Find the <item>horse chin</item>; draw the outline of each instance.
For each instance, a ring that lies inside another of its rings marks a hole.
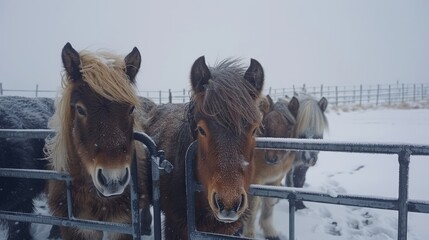
[[[232,223],[237,221],[240,217],[240,215],[239,214],[235,214],[232,216],[225,216],[225,214],[220,213],[222,212],[218,212],[214,214],[217,220],[224,223]]]
[[[119,191],[115,191],[117,192],[113,193],[102,188],[100,190],[97,186],[96,188],[97,192],[96,190],[98,196],[104,198],[113,198],[121,195],[124,191],[124,189],[123,189]]]

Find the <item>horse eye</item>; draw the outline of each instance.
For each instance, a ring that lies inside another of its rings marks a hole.
[[[254,128],[252,134],[253,135],[255,135],[257,131],[258,128]]]
[[[132,106],[129,112],[129,114],[132,114],[134,111],[135,110],[135,106]]]
[[[87,115],[85,109],[80,106],[76,106],[76,109],[79,115],[84,116],[86,116]]]
[[[206,133],[203,128],[199,127],[197,129],[199,133],[203,136],[206,136]]]

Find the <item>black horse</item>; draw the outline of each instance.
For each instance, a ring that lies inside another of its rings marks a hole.
[[[46,98],[32,98],[9,96],[2,96],[0,99],[0,129],[46,129],[48,120],[54,111],[54,100]],[[0,168],[7,168],[30,169],[47,169],[47,162],[44,158],[43,148],[45,143],[43,139],[24,139],[0,138]],[[0,210],[30,213],[34,211],[33,199],[43,191],[45,187],[45,180],[0,177]],[[8,233],[8,240],[13,240],[32,239],[29,229],[31,224],[27,222],[7,222],[9,228]]]

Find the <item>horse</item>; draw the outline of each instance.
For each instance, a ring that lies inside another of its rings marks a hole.
[[[13,96],[0,96],[0,129],[46,129],[48,120],[52,115],[54,111],[54,100],[47,98],[32,98]],[[47,162],[44,158],[43,148],[45,143],[44,139],[25,139],[3,138],[0,141],[0,168],[35,169],[47,169]],[[0,180],[0,210],[17,212],[32,213],[34,209],[33,199],[45,190],[45,180],[1,177]],[[13,240],[32,239],[29,229],[32,223],[26,222],[22,222],[8,221],[8,240]]]
[[[45,152],[50,160],[52,168],[57,171],[67,171],[72,178],[73,216],[80,219],[105,221],[131,224],[130,203],[129,196],[130,168],[135,151],[138,159],[137,165],[139,180],[140,205],[149,204],[149,192],[145,160],[146,156],[143,146],[134,142],[133,137],[133,131],[142,131],[143,114],[139,106],[139,101],[135,88],[135,78],[140,68],[141,58],[139,51],[135,47],[125,58],[109,52],[95,52],[82,51],[78,53],[68,42],[62,49],[62,60],[65,71],[62,81],[63,88],[61,97],[57,103],[54,115],[49,121],[49,127],[56,129],[56,135],[47,141]],[[54,216],[67,217],[66,185],[63,181],[50,180],[48,185],[48,204]],[[62,239],[102,239],[104,234],[100,231],[61,226]],[[132,239],[131,235],[115,233],[109,233],[108,239]]]
[[[297,99],[299,103],[299,107],[296,116],[296,125],[294,129],[294,135],[302,139],[323,139],[324,131],[328,130],[329,126],[327,118],[325,114],[328,104],[327,98],[323,97],[319,100],[317,100],[306,94],[301,94],[293,97],[291,101]],[[285,181],[287,186],[301,188],[304,186],[306,173],[310,167],[314,166],[318,159],[318,151],[299,151],[295,157],[294,164],[291,170],[288,174]],[[296,210],[307,208],[302,201],[296,201]]]
[[[257,60],[251,59],[250,66],[245,70],[238,60],[230,59],[223,60],[214,66],[208,66],[205,61],[205,57],[201,56],[193,64],[191,68],[190,79],[192,90],[190,102],[182,104],[169,104],[159,105],[152,113],[147,125],[148,133],[155,141],[158,147],[165,150],[166,158],[172,162],[175,168],[172,173],[160,176],[161,208],[165,216],[164,221],[164,229],[165,239],[188,239],[185,176],[185,156],[187,148],[193,141],[197,141],[195,170],[197,180],[203,185],[203,191],[196,194],[196,216],[197,230],[232,235],[241,227],[241,219],[245,214],[248,204],[247,194],[252,177],[253,167],[253,153],[255,145],[255,136],[261,121],[261,115],[256,104],[263,86],[264,78],[263,68]]]
[[[293,130],[296,123],[294,116],[298,109],[298,99],[293,99],[290,103],[280,98],[275,104],[269,95],[260,102],[260,109],[263,114],[263,118],[258,137],[295,138]],[[260,184],[276,186],[280,186],[282,180],[292,167],[295,157],[295,151],[262,149],[256,149],[254,160],[254,174],[252,184]],[[244,237],[255,238],[254,227],[258,210],[261,209],[260,219],[259,222],[264,233],[265,239],[279,239],[278,234],[272,223],[273,207],[278,202],[271,198],[262,198],[254,195],[251,200],[250,208],[250,214],[243,224],[243,233]]]

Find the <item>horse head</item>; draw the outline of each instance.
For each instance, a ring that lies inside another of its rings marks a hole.
[[[262,66],[254,58],[246,71],[235,62],[229,60],[222,62],[216,67],[210,68],[206,65],[204,57],[200,57],[194,63],[191,70],[191,81],[193,92],[192,100],[194,105],[191,115],[193,130],[198,143],[196,162],[197,175],[205,190],[208,203],[214,215],[219,221],[227,223],[237,221],[247,208],[248,204],[247,192],[251,181],[253,169],[253,155],[255,144],[255,133],[259,127],[261,118],[256,103],[263,86],[264,78]]]
[[[123,59],[119,59],[106,55],[98,56],[87,53],[78,53],[68,42],[62,50],[62,59],[67,76],[66,83],[68,90],[64,97],[69,104],[64,111],[68,111],[63,120],[68,122],[66,131],[71,132],[67,135],[71,144],[68,153],[68,168],[74,168],[79,165],[89,174],[95,187],[100,194],[106,197],[122,194],[130,180],[130,168],[134,152],[133,136],[134,112],[138,102],[134,89],[135,77],[140,67],[141,57],[137,47]],[[74,162],[77,158],[80,162]]]

